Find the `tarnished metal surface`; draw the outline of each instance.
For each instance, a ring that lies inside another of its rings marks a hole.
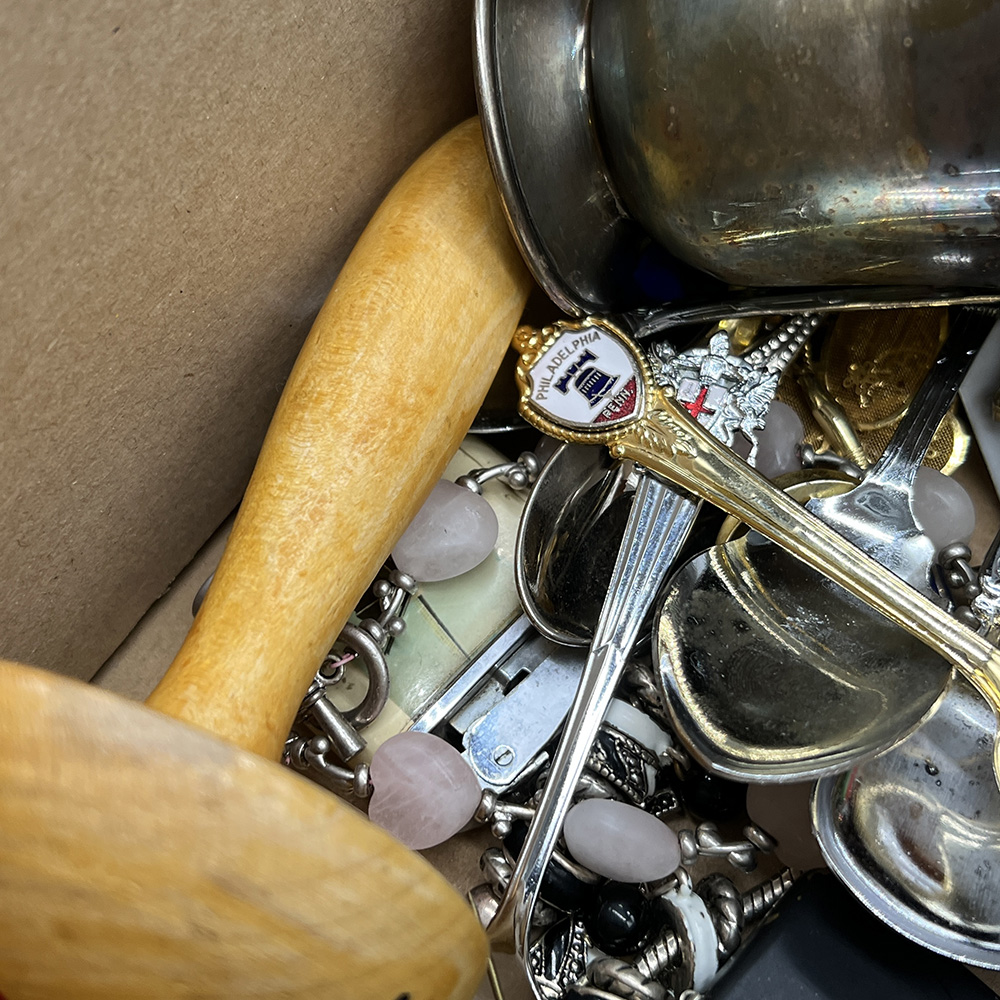
[[[628,3],[595,0],[591,21],[592,80],[602,146],[618,191],[630,211],[659,241],[686,261],[740,284],[799,285],[852,282],[998,285],[1000,278],[1000,118],[994,113],[1000,82],[996,43],[1000,35],[1000,5],[990,0],[698,0],[634,0]]]
[[[569,313],[615,312],[682,297],[728,299],[726,285],[708,280],[706,272],[741,286],[911,285],[978,289],[1000,287],[1000,123],[994,113],[1000,70],[994,51],[1000,32],[999,0],[550,0],[476,0],[476,34],[480,107],[490,157],[514,234],[538,282]]]
[[[629,257],[641,236],[638,226],[623,213],[608,180],[592,123],[589,88],[588,0],[553,0],[540,6],[535,0],[476,0],[477,83],[482,121],[491,162],[513,233],[538,282],[560,307],[572,313],[600,310],[606,303],[620,298],[619,286],[631,287],[627,276],[618,275],[620,258]]]

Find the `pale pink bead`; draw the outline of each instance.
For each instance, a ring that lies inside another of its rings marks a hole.
[[[758,450],[755,465],[758,471],[767,478],[772,479],[781,474],[802,468],[798,453],[798,447],[804,437],[804,427],[797,413],[789,406],[777,400],[771,403],[764,426],[757,434]]]
[[[626,803],[605,799],[586,799],[574,805],[567,814],[563,832],[567,847],[573,858],[589,870],[617,881],[632,883],[652,881],[666,876],[675,871],[681,860],[679,841],[673,830],[652,814]]]
[[[412,849],[419,850],[440,844],[462,830],[473,817],[481,797],[481,789],[469,765],[448,742],[430,734],[417,732],[403,732],[390,738],[375,751],[370,767],[372,790],[368,813],[369,818]]]
[[[456,577],[480,564],[493,550],[498,536],[498,523],[496,515],[489,503],[481,496],[464,487],[442,479],[437,484],[393,550],[392,556],[397,568],[420,582],[432,582]]]
[[[962,486],[953,479],[930,467],[922,466],[917,473],[913,489],[912,510],[914,518],[939,551],[951,544],[968,542],[975,527],[975,508],[968,494]]]

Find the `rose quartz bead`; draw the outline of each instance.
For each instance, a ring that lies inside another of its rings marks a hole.
[[[913,489],[912,510],[914,518],[939,552],[950,544],[968,542],[975,526],[975,509],[970,497],[963,487],[953,479],[930,467],[922,466],[917,473]]]
[[[661,820],[639,808],[619,801],[603,799],[588,799],[575,804],[567,814],[563,832],[567,847],[574,859],[589,870],[619,882],[634,883],[652,881],[666,876],[675,871],[682,859],[677,835]]]
[[[772,479],[781,474],[802,468],[798,453],[798,446],[804,437],[804,427],[797,413],[789,406],[776,400],[771,403],[763,429],[757,432],[758,450],[755,465],[756,469],[767,478]]]
[[[483,561],[494,548],[498,534],[497,516],[487,500],[468,489],[447,480],[440,480],[391,553],[397,568],[422,583],[449,579],[468,571]]]
[[[375,751],[370,767],[370,776],[373,789],[368,810],[369,818],[412,849],[419,850],[440,844],[463,829],[473,816],[481,799],[481,789],[469,765],[449,743],[431,734],[416,732],[403,732],[390,738]]]

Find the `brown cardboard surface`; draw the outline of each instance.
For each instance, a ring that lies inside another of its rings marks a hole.
[[[419,0],[381,4],[224,0],[212,5],[43,0],[7,7],[0,17],[0,270],[5,292],[0,314],[0,574],[0,655],[89,678],[238,502],[281,387],[311,321],[356,237],[389,186],[424,147],[473,110],[468,0]]]

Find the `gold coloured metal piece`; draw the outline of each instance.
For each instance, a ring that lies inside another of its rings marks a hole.
[[[892,428],[906,412],[915,388],[924,378],[947,335],[947,309],[928,309],[864,313],[839,316],[831,337],[827,338],[821,353],[820,366],[821,376],[828,390],[845,409],[857,430],[862,433]]]
[[[869,462],[864,448],[843,408],[829,394],[826,389],[811,371],[803,370],[798,377],[798,383],[806,395],[814,418],[824,434],[826,440],[835,452],[853,462],[861,468],[866,468]]]
[[[803,420],[806,441],[818,452],[831,449],[864,469],[878,459],[908,406],[911,397],[929,369],[947,333],[947,310],[927,308],[842,313],[819,351],[809,347],[808,360],[798,365],[796,379],[784,381],[777,397],[795,409]],[[967,460],[971,436],[954,410],[940,425],[924,463],[950,475]]]
[[[719,321],[716,329],[728,333],[732,350],[738,354],[748,351],[758,337],[763,323],[763,317],[737,317]]]
[[[565,328],[555,326],[532,335],[520,334],[514,346],[528,348],[517,368],[524,418],[556,438],[582,443],[605,443],[615,457],[634,461],[735,516],[921,640],[965,674],[1000,719],[1000,650],[931,602],[825,524],[749,466],[698,424],[671,392],[655,385],[638,349],[631,345],[643,383],[643,404],[632,417],[608,429],[568,429],[549,419],[540,418],[532,399],[532,363],[554,344]],[[994,749],[994,772],[1000,786],[1000,739]],[[596,320],[577,325],[596,324],[623,337],[611,324]]]

